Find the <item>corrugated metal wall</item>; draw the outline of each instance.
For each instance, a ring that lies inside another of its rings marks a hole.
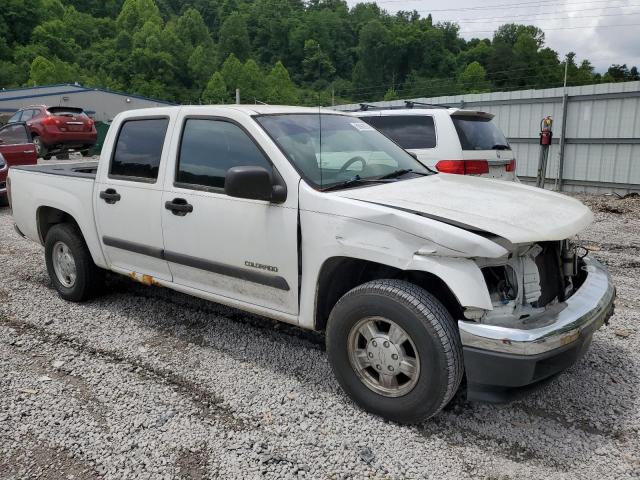
[[[63,106],[72,106],[81,107],[97,121],[104,122],[109,122],[120,112],[133,109],[165,106],[171,103],[128,94],[99,89],[94,89],[72,84],[64,84],[48,86],[0,90],[0,115],[9,116],[19,109],[32,105]]]
[[[567,88],[567,111],[562,182],[564,191],[609,192],[614,191],[620,193],[640,190],[640,82],[631,82],[602,84]],[[495,120],[508,138],[518,158],[517,174],[525,181],[535,180],[539,154],[538,135],[542,118],[550,114],[554,121],[554,143],[551,147],[547,172],[547,186],[554,187],[558,177],[559,167],[559,142],[561,135],[564,91],[561,87],[552,89],[532,90],[411,99],[416,101],[482,110],[495,114]],[[371,103],[380,106],[404,105],[404,100]],[[359,105],[343,105],[334,107],[339,110],[357,109]]]

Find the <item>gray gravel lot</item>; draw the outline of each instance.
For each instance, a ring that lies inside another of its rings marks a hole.
[[[9,210],[0,209],[0,478],[105,479],[140,478],[498,478],[631,478],[640,476],[640,331],[638,324],[640,309],[640,198],[582,197],[595,211],[597,220],[584,236],[594,255],[609,265],[618,289],[617,309],[610,325],[597,332],[587,357],[545,388],[518,402],[501,406],[465,403],[460,397],[435,419],[418,426],[399,426],[358,410],[340,390],[330,371],[321,336],[164,289],[136,284],[123,277],[111,276],[105,296],[85,304],[72,304],[59,299],[46,275],[42,247],[20,238],[13,230]]]

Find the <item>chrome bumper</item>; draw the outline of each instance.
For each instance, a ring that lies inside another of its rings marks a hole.
[[[554,305],[541,315],[521,321],[519,328],[510,328],[465,321],[458,321],[460,335],[463,346],[497,352],[517,354],[526,356],[544,353],[572,343],[583,337],[587,337],[600,327],[611,314],[615,295],[615,288],[605,267],[594,259],[585,256],[583,268],[587,271],[587,277],[578,290],[567,301]]]

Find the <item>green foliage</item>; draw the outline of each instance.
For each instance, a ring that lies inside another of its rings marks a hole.
[[[490,84],[486,77],[486,71],[479,62],[475,61],[468,65],[460,75],[459,78],[460,87],[467,93],[479,93],[488,92],[490,89]]]
[[[211,77],[204,90],[201,97],[202,102],[206,104],[225,104],[228,99],[227,87],[223,77],[220,72],[215,72]]]
[[[400,98],[399,97],[395,89],[389,88],[385,93],[383,100],[386,101],[398,100]]]
[[[233,54],[240,60],[244,60],[250,55],[250,45],[246,22],[243,17],[237,12],[233,12],[224,22],[220,30],[219,45],[220,52],[223,57]]]
[[[266,79],[266,103],[285,105],[295,105],[299,99],[299,94],[294,83],[292,82],[288,72],[282,63],[278,61],[269,74]]]
[[[350,8],[344,0],[2,0],[0,11],[0,87],[76,82],[181,102],[234,102],[237,87],[244,102],[295,103],[313,105],[454,94],[518,88],[542,88],[562,85],[565,61],[545,45],[544,32],[533,25],[503,24],[490,39],[463,40],[455,23],[434,23],[430,15],[422,17],[416,12],[399,12],[392,16],[373,3],[359,3]],[[613,64],[604,76],[594,72],[591,62],[570,54],[566,60],[568,85],[578,85],[608,81],[624,81],[640,79],[637,67]]]

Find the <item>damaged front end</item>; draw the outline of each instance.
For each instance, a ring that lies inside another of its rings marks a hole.
[[[608,273],[602,265],[585,254],[575,243],[565,240],[522,245],[509,245],[510,255],[497,259],[478,259],[492,302],[493,310],[466,309],[464,313],[466,320],[458,321],[464,352],[469,398],[493,401],[507,400],[510,396],[506,393],[515,388],[534,384],[552,376],[567,368],[583,355],[590,343],[593,332],[606,322],[612,313],[615,290]]]
[[[550,307],[569,298],[584,279],[584,271],[577,267],[583,262],[579,257],[577,245],[568,241],[560,242],[542,242],[534,244],[512,247],[511,253],[507,259],[482,259],[478,261],[490,294],[493,310],[481,312],[481,316],[476,312],[468,312],[468,318],[482,323],[494,325],[513,326],[544,313]]]

